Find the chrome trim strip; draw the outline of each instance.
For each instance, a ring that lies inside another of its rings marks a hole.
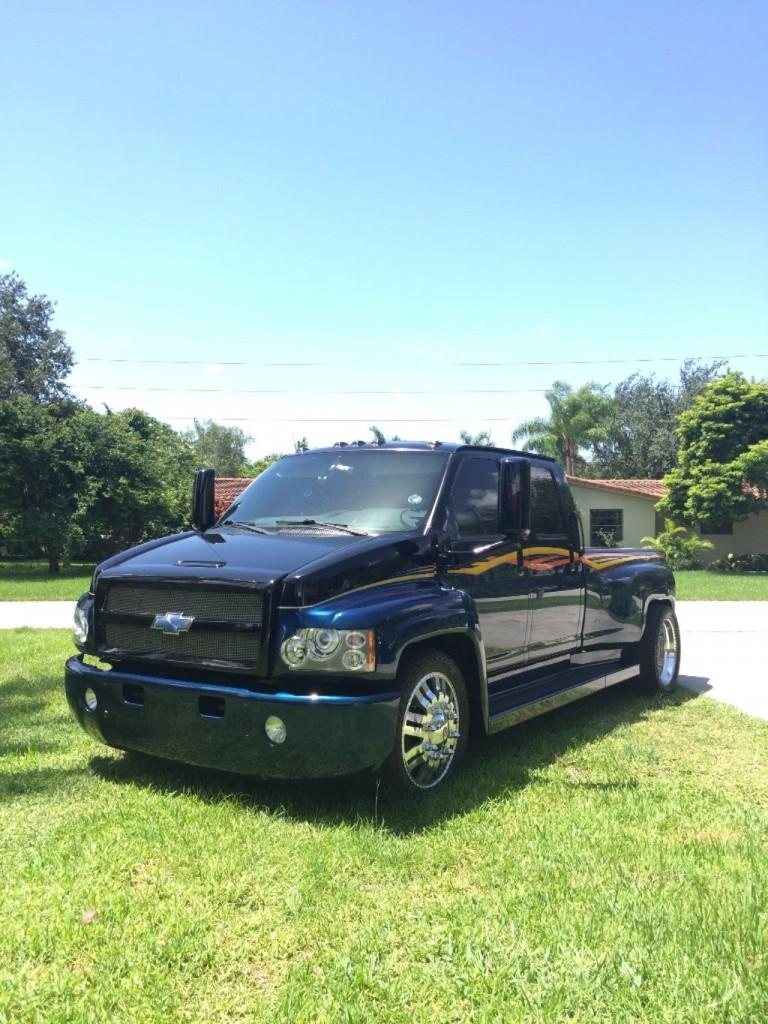
[[[640,674],[640,670],[639,665],[635,664],[614,671],[606,675],[605,680],[605,689],[614,685],[632,678]]]
[[[621,648],[612,648],[603,650],[595,648],[591,648],[577,652],[571,656],[571,665],[578,666],[596,665],[604,662],[617,661],[621,655]]]

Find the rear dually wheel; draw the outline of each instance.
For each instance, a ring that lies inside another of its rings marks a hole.
[[[653,604],[648,612],[645,632],[637,648],[639,657],[640,673],[637,686],[645,693],[670,692],[674,687],[679,674],[681,650],[679,626],[673,609],[667,604]]]

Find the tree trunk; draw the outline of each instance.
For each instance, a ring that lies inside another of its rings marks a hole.
[[[58,574],[60,571],[60,559],[58,551],[49,551],[48,556],[48,570],[49,574]]]
[[[565,470],[567,475],[575,475],[575,459],[577,448],[568,440],[566,440],[565,447]]]

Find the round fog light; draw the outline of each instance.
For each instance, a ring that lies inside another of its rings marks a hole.
[[[97,706],[97,697],[95,691],[89,687],[85,689],[83,696],[85,706],[88,711],[92,712],[96,710]]]
[[[287,729],[285,724],[282,719],[276,716],[269,716],[265,723],[265,732],[269,740],[275,744],[282,744],[285,740],[287,736]]]

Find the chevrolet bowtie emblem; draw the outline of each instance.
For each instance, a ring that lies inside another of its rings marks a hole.
[[[176,635],[188,631],[194,621],[194,616],[186,616],[181,612],[169,612],[156,615],[150,628],[158,630],[170,635]]]

